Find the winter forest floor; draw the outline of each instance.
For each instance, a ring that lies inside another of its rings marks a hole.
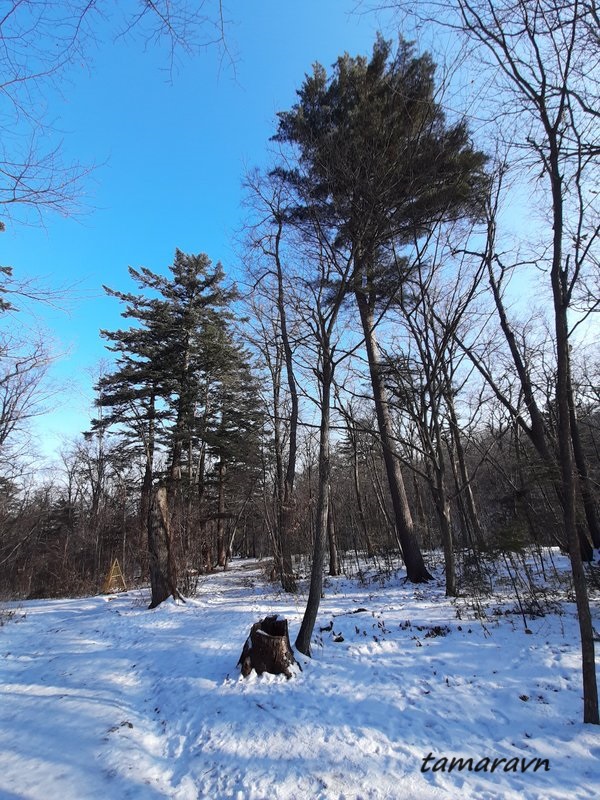
[[[383,580],[328,579],[318,620],[312,660],[300,658],[302,668],[288,681],[282,675],[241,678],[235,666],[252,623],[272,612],[288,617],[292,643],[302,617],[304,597],[287,597],[266,581],[260,563],[235,561],[229,571],[202,577],[197,596],[183,605],[169,602],[149,612],[146,591],[80,599],[25,602],[4,607],[5,624],[0,629],[0,800],[86,800],[90,798],[261,800],[320,798],[478,798],[596,798],[600,796],[600,731],[583,724],[577,624],[572,603],[545,598],[547,614],[522,621],[510,580],[496,579],[493,596],[447,600],[441,578],[424,587],[404,583],[401,570]],[[559,572],[568,568],[565,557],[551,554]],[[469,761],[449,769],[452,757],[473,758]],[[521,601],[531,610],[532,600],[521,586]],[[593,613],[598,630],[598,596]]]

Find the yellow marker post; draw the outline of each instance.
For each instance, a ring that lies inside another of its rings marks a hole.
[[[119,565],[118,559],[115,558],[112,563],[111,567],[104,582],[102,589],[102,594],[109,594],[118,591],[126,591],[127,589],[124,578]]]

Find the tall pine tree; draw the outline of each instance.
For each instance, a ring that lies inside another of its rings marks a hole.
[[[97,425],[116,426],[124,432],[126,444],[145,453],[145,471],[142,489],[141,511],[142,525],[147,525],[153,607],[172,594],[177,596],[177,549],[188,541],[191,499],[204,477],[198,465],[205,451],[208,421],[216,412],[215,394],[218,388],[220,363],[228,358],[230,343],[229,321],[234,317],[229,307],[236,296],[235,289],[224,286],[225,277],[221,264],[213,265],[206,255],[187,255],[177,249],[169,276],[160,275],[145,268],[128,270],[142,294],[127,294],[108,289],[108,293],[125,303],[124,317],[134,322],[129,329],[102,333],[109,342],[108,348],[117,353],[115,370],[100,380],[98,404],[110,410]],[[159,447],[167,466],[161,473],[162,485],[152,493],[156,476],[155,454]]]
[[[354,263],[347,289],[354,295],[365,340],[371,382],[399,542],[410,580],[418,582],[430,579],[416,537],[394,442],[392,421],[375,330],[382,300],[401,287],[406,260],[395,255],[438,222],[481,213],[482,190],[487,181],[484,174],[485,156],[471,147],[465,123],[450,125],[435,98],[434,65],[428,55],[417,57],[411,45],[401,40],[394,54],[390,43],[378,37],[371,58],[343,56],[336,61],[330,77],[318,63],[298,92],[298,101],[290,111],[280,113],[276,140],[293,146],[297,165],[290,168],[290,159],[274,173],[297,192],[296,223],[318,219],[323,229],[334,235],[338,247],[347,249]]]

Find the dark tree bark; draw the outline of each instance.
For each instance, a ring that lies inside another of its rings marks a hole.
[[[370,472],[371,484],[380,514],[380,519],[386,523],[389,541],[397,545],[397,534],[394,522],[389,513],[385,502],[384,491],[379,475],[378,465],[376,461],[374,453],[372,449],[370,453],[371,468]]]
[[[573,453],[579,478],[579,486],[589,533],[595,548],[600,548],[600,529],[593,490],[590,479],[587,462],[580,436],[572,385],[569,375],[568,399],[569,405],[570,425]]]
[[[287,464],[281,501],[279,534],[281,553],[281,578],[284,591],[294,593],[297,587],[293,570],[291,550],[291,535],[295,521],[295,502],[294,487],[296,471],[297,449],[297,435],[299,411],[299,397],[293,362],[293,355],[288,330],[283,277],[283,270],[280,254],[280,246],[283,229],[283,220],[280,213],[276,217],[277,231],[275,241],[275,260],[277,276],[277,303],[284,354],[284,358],[290,401],[290,409]]]
[[[218,467],[218,506],[217,529],[217,553],[218,565],[223,568],[226,568],[227,562],[227,550],[225,538],[225,472],[226,468],[224,463],[220,461]]]
[[[292,677],[291,666],[297,663],[290,644],[288,630],[288,621],[273,614],[253,625],[238,662],[243,676],[247,677],[253,669],[259,674],[266,672],[273,674],[285,674],[288,679]]]
[[[498,6],[492,2],[480,3],[475,0],[457,0],[463,31],[488,52],[502,77],[509,85],[508,101],[521,111],[527,135],[518,144],[529,147],[532,164],[547,179],[551,197],[552,229],[548,228],[548,246],[551,257],[550,278],[553,302],[557,376],[556,389],[558,456],[558,479],[565,534],[569,550],[581,640],[584,722],[600,724],[594,649],[594,635],[582,557],[587,539],[578,534],[575,465],[570,402],[571,384],[568,313],[573,293],[593,242],[598,235],[594,209],[582,187],[586,181],[587,168],[595,164],[589,153],[597,154],[597,128],[590,123],[598,118],[597,109],[580,98],[597,95],[597,74],[581,67],[592,43],[589,25],[595,30],[597,18],[586,4],[543,3],[533,6],[523,0]],[[566,199],[575,202],[574,236],[569,238],[564,216]],[[581,236],[581,232],[588,229],[591,211],[593,236]],[[590,189],[596,184],[592,173],[588,178]]]
[[[432,491],[440,528],[444,557],[446,582],[446,595],[452,597],[457,595],[456,578],[455,558],[449,506],[442,473],[436,473],[436,478],[432,480]]]
[[[336,345],[331,341],[338,314],[344,298],[344,286],[348,278],[349,261],[342,267],[333,259],[326,259],[320,251],[319,256],[319,291],[311,293],[310,301],[313,333],[317,343],[317,363],[315,371],[320,385],[320,410],[321,414],[319,434],[318,483],[316,518],[309,594],[305,611],[296,642],[296,648],[306,656],[311,656],[310,643],[322,595],[324,563],[329,520],[331,509],[331,486],[330,427],[332,391],[336,362],[335,357]],[[329,290],[332,282],[333,269],[340,280],[336,294],[332,297]],[[314,278],[310,281],[314,287]]]
[[[361,426],[357,422],[351,402],[345,407],[338,394],[337,397],[337,404],[345,422],[349,444],[351,449],[351,458],[353,485],[358,514],[358,519],[363,538],[363,542],[366,549],[368,558],[372,558],[374,554],[374,547],[367,520],[361,483],[359,449],[359,431]],[[372,436],[372,431],[368,431],[368,435]]]
[[[446,391],[444,399],[447,408],[454,454],[450,453],[455,467],[454,457],[455,453],[458,467],[458,476],[461,480],[456,482],[459,499],[464,518],[472,543],[477,545],[481,550],[485,545],[485,540],[474,497],[470,478],[468,472],[461,433],[451,391]],[[447,373],[444,374],[448,388],[450,383]]]
[[[267,274],[275,280],[269,298],[276,308],[276,320],[272,320],[273,328],[270,332],[276,341],[276,356],[274,360],[267,354],[273,385],[273,413],[277,480],[276,489],[276,519],[272,536],[276,566],[284,591],[294,593],[297,587],[292,562],[292,537],[296,524],[296,505],[294,488],[296,472],[299,407],[299,396],[293,360],[288,321],[289,308],[284,279],[286,265],[282,256],[282,244],[287,213],[283,203],[282,186],[277,180],[255,174],[247,176],[247,183],[261,219],[254,232],[254,244],[273,265],[256,281],[259,285]],[[289,415],[283,436],[284,423],[281,412],[282,373],[284,368],[288,391],[289,403]],[[284,452],[284,439],[287,443],[287,453]],[[269,344],[265,338],[265,348],[269,350]]]
[[[572,442],[570,396],[571,392],[568,313],[570,299],[568,261],[563,266],[562,243],[564,228],[562,178],[560,168],[558,134],[553,127],[548,126],[546,130],[549,142],[549,173],[553,204],[553,251],[551,281],[554,306],[557,364],[557,381],[556,398],[558,410],[558,440],[563,500],[563,517],[569,550],[581,640],[583,692],[584,696],[584,723],[600,724],[595,658],[594,633],[576,520],[576,484]]]
[[[439,409],[436,401],[431,403],[431,413],[434,418],[433,425],[435,436],[435,442],[429,441],[429,447],[432,453],[431,465],[427,471],[433,471],[434,475],[430,477],[433,495],[439,522],[444,555],[446,592],[447,596],[457,596],[455,557],[450,514],[450,506],[446,488],[445,467],[439,416]]]
[[[552,441],[542,412],[536,399],[531,376],[524,355],[519,348],[513,328],[507,315],[501,290],[502,271],[498,280],[493,269],[496,259],[495,241],[496,237],[496,206],[490,202],[488,209],[488,231],[486,249],[484,256],[489,282],[497,312],[500,325],[511,354],[529,417],[529,423],[498,385],[488,368],[484,366],[472,347],[466,346],[456,335],[456,341],[466,353],[476,368],[486,380],[499,400],[527,435],[546,467],[558,500],[563,511],[568,500],[564,496],[565,487],[561,480],[562,465],[557,464],[557,455],[560,455],[560,444],[557,453],[555,445]],[[584,560],[589,561],[592,557],[592,549],[585,531],[582,526],[577,526],[579,544]],[[565,539],[562,545],[568,548],[568,543]]]
[[[328,342],[322,342],[322,360],[321,379],[322,383],[321,400],[321,415],[318,464],[318,491],[316,521],[309,595],[301,626],[295,645],[298,650],[307,656],[311,655],[310,643],[322,595],[324,565],[329,508],[329,488],[331,471],[330,450],[330,409],[333,372]]]
[[[428,516],[426,515],[423,500],[421,488],[417,474],[413,473],[413,488],[415,501],[417,521],[426,535],[426,540],[431,548],[432,546],[431,534]]]
[[[154,475],[155,429],[155,393],[153,389],[150,395],[148,411],[147,431],[145,431],[143,436],[145,452],[145,468],[141,491],[140,506],[140,529],[141,535],[140,539],[143,543],[143,534],[147,534],[149,522],[149,518],[152,500],[152,491]]]
[[[372,558],[374,554],[374,550],[365,515],[360,478],[358,454],[358,446],[356,432],[351,429],[351,422],[348,426],[349,435],[352,446],[352,454],[353,480],[359,519],[367,551],[368,558]]]
[[[329,548],[329,576],[336,576],[340,575],[339,559],[336,539],[335,526],[332,501],[331,496],[331,485],[329,488],[329,511],[327,521],[327,532]]]
[[[148,542],[150,577],[152,594],[150,608],[154,608],[171,596],[176,599],[183,599],[177,588],[177,567],[170,527],[170,520],[167,495],[167,489],[163,486],[158,486],[154,493],[148,516]]]
[[[394,442],[393,430],[386,390],[381,372],[379,352],[374,329],[375,325],[373,311],[363,290],[357,289],[355,294],[360,314],[368,357],[369,369],[384,460],[391,496],[398,542],[406,565],[408,580],[417,583],[429,581],[433,578],[425,565],[414,531],[414,527]]]

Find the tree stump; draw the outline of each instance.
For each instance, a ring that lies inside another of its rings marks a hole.
[[[253,668],[259,674],[266,672],[274,674],[285,674],[287,678],[291,678],[292,674],[290,668],[292,664],[297,664],[290,645],[287,620],[276,615],[271,615],[254,624],[246,641],[238,663],[241,667],[241,672],[244,677],[248,676]]]

